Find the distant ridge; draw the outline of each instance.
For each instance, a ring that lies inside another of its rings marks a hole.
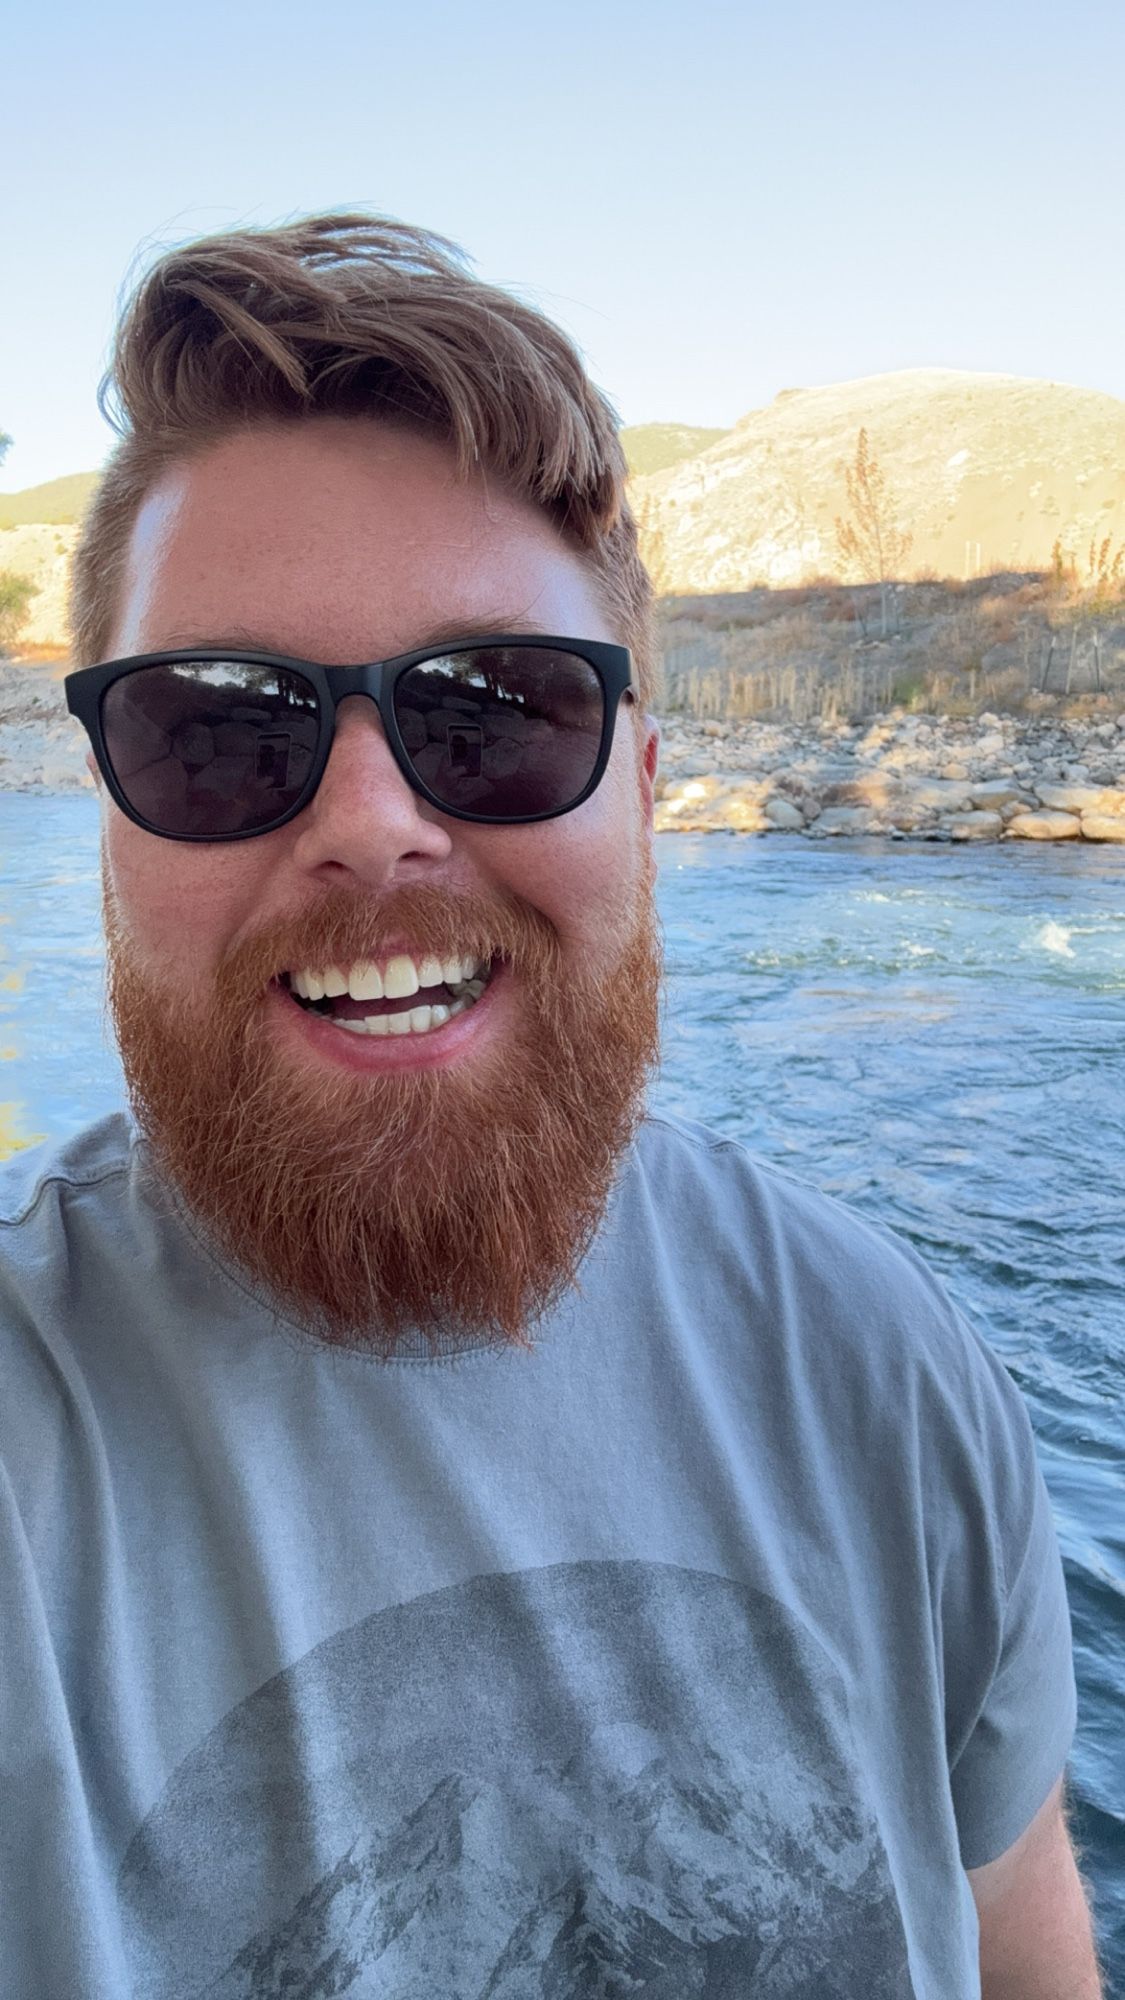
[[[701,452],[728,434],[724,429],[659,423],[651,423],[623,428],[620,435],[630,473],[633,477],[646,476],[667,469]]]
[[[1097,391],[1013,375],[932,368],[911,369],[834,384],[782,390],[767,407],[748,412],[730,431],[666,422],[625,427],[621,434],[631,473],[629,493],[640,523],[642,548],[661,595],[740,593],[764,585],[782,588],[840,574],[834,520],[848,511],[842,466],[853,459],[861,426],[885,475],[899,526],[913,537],[905,571],[911,577],[957,578],[1003,570],[1047,570],[1055,541],[1083,573],[1091,542],[1125,543],[1125,402]],[[64,645],[66,573],[80,518],[100,475],[85,471],[0,497],[0,570],[29,576],[39,588],[21,637],[30,645]]]
[[[830,385],[783,391],[767,408],[751,411],[718,441],[672,467],[633,478],[630,493],[642,525],[642,546],[662,592],[714,593],[796,584],[839,571],[834,519],[848,511],[841,464],[853,460],[860,427],[885,474],[899,526],[913,536],[907,573],[957,577],[1003,569],[1047,569],[1055,540],[1084,567],[1091,539],[1125,539],[1125,403],[1107,394],[1042,380],[948,369],[912,369]]]
[[[96,471],[69,475],[10,494],[0,494],[0,530],[30,524],[72,525],[78,522],[101,475]]]

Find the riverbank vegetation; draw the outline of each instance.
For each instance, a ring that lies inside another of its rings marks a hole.
[[[791,589],[760,588],[730,595],[664,597],[659,605],[662,708],[671,715],[717,720],[852,721],[897,707],[920,713],[970,717],[989,711],[1019,715],[1121,708],[1125,700],[1125,548],[1103,540],[1079,558],[1057,544],[1048,572],[1007,572],[967,579],[924,577],[905,582],[845,584],[828,577]]]

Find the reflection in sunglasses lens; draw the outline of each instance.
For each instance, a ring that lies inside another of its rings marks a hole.
[[[605,705],[601,681],[593,666],[575,654],[547,648],[488,647],[436,657],[402,674],[395,687],[395,717],[412,765],[422,783],[440,803],[470,813],[514,819],[560,810],[576,800],[592,778],[603,733]]]
[[[290,671],[234,661],[188,661],[141,668],[112,683],[102,699],[102,728],[113,773],[131,807],[161,833],[231,835],[270,825],[287,812],[299,796],[311,766],[319,732],[319,701],[313,685]]]

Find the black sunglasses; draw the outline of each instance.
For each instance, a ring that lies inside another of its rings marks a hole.
[[[616,644],[520,633],[460,641],[356,666],[327,666],[283,656],[206,647],[141,655],[81,669],[64,679],[68,709],[84,724],[108,791],[124,813],[145,830],[169,839],[195,841],[237,840],[272,831],[297,815],[311,800],[329,759],[339,701],[355,693],[375,701],[390,750],[412,790],[448,816],[485,825],[516,825],[554,818],[575,809],[594,791],[608,766],[619,699],[633,690],[630,653]]]

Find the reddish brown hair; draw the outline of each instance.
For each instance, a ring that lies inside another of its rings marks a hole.
[[[106,657],[132,528],[144,496],[166,467],[257,421],[294,421],[326,414],[382,417],[450,442],[463,474],[483,466],[544,511],[593,571],[608,618],[633,653],[643,706],[651,705],[653,690],[652,595],[625,492],[626,468],[613,409],[590,381],[572,342],[543,314],[472,276],[462,251],[442,237],[378,216],[329,213],[270,229],[247,229],[200,240],[165,254],[138,284],[123,312],[98,404],[121,437],[92,500],[75,554],[70,598],[74,664],[90,664]]]

